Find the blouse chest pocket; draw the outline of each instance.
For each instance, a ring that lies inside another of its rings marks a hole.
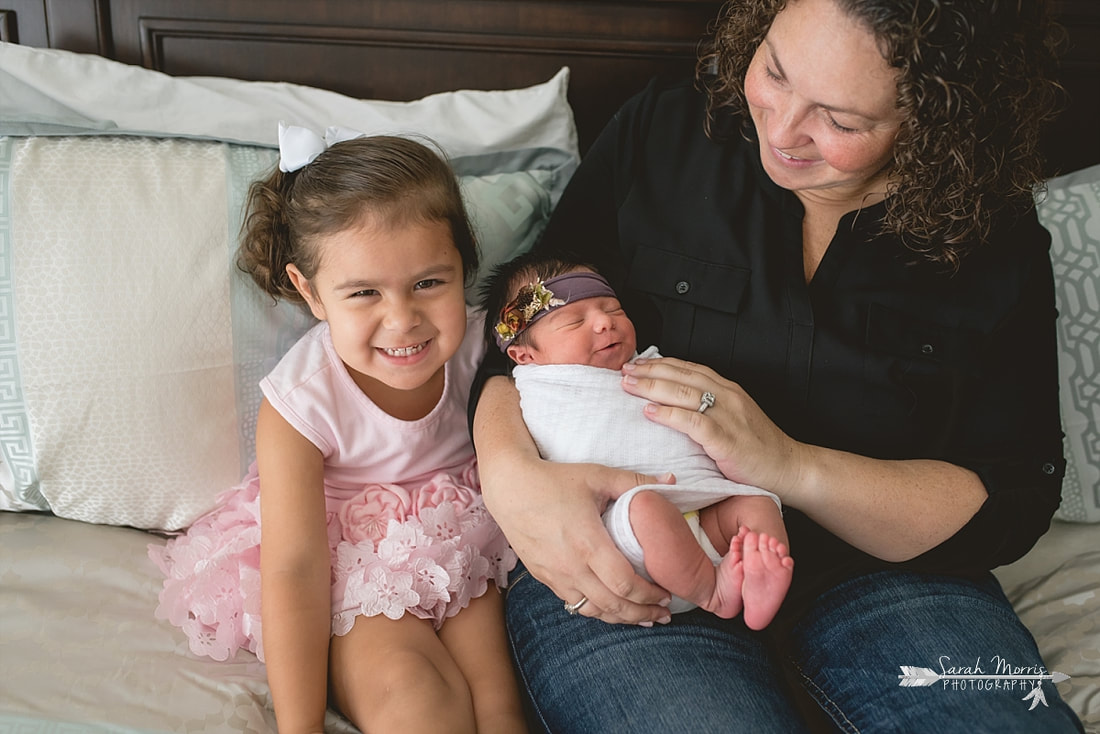
[[[948,430],[967,375],[972,369],[984,338],[980,332],[962,327],[948,326],[873,302],[868,308],[865,337],[865,377],[868,384],[881,390],[880,397],[875,403],[881,411],[897,418],[908,418],[907,426],[917,433],[910,438],[938,441],[946,438],[943,432]]]
[[[635,252],[628,276],[628,284],[631,289],[645,293],[659,312],[661,319],[659,347],[663,353],[682,357],[710,365],[720,371],[731,363],[737,331],[737,317],[747,292],[751,273],[749,269],[709,262],[661,249],[640,245]]]

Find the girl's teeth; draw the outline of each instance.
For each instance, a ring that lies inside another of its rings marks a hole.
[[[401,357],[410,356],[417,353],[423,349],[425,345],[423,344],[419,344],[413,346],[395,349],[389,348],[384,348],[383,351],[390,356]]]

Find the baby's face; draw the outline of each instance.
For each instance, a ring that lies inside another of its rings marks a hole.
[[[540,319],[527,330],[531,341],[528,345],[509,347],[508,353],[518,364],[580,364],[618,370],[636,352],[636,338],[634,326],[625,313],[618,299],[611,297],[595,297],[584,299],[558,307]]]

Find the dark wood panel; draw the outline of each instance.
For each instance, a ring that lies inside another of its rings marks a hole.
[[[121,60],[178,75],[219,74],[254,80],[285,81],[326,87],[356,97],[404,100],[454,88],[512,88],[544,81],[565,64],[571,67],[570,100],[575,110],[584,149],[617,107],[653,75],[691,75],[697,46],[721,2],[548,2],[544,0],[317,0],[312,2],[183,0],[111,0],[110,19],[115,55]]]
[[[1052,174],[1068,172],[1088,165],[1100,163],[1100,65],[1100,0],[1059,0],[1055,3],[1058,13],[1058,19],[1065,29],[1067,37],[1060,64],[1060,79],[1068,94],[1067,107],[1049,128],[1045,138],[1049,170]]]
[[[698,0],[0,0],[0,38],[26,44],[95,53],[177,75],[212,74],[259,80],[288,81],[327,88],[358,97],[409,99],[440,90],[464,87],[501,88],[529,85],[546,79],[563,64],[572,67],[570,98],[575,110],[584,148],[620,103],[655,74],[684,75],[692,73],[696,47],[722,2]],[[1059,76],[1069,93],[1069,106],[1044,137],[1052,174],[1100,162],[1100,0],[1054,0],[1054,7],[1069,36]]]
[[[36,46],[49,46],[49,39],[47,31],[46,10],[43,0],[0,0],[0,41]]]

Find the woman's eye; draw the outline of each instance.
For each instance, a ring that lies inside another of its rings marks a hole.
[[[838,123],[831,115],[827,115],[827,118],[829,125],[839,132],[846,133],[852,133],[857,132],[857,129],[844,126]]]
[[[771,69],[766,63],[763,68],[767,77],[772,80],[777,81],[782,81],[782,77]]]

